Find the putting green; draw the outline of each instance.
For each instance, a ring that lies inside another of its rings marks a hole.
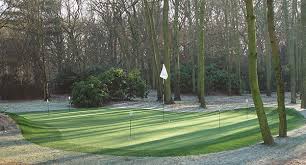
[[[28,140],[39,145],[53,148],[65,150],[99,154],[130,156],[169,156],[190,155],[203,154],[239,148],[245,146],[251,145],[261,141],[257,118],[254,110],[244,109],[232,111],[222,112],[220,116],[221,124],[219,129],[219,116],[218,112],[208,113],[209,112],[195,113],[165,113],[165,119],[163,122],[163,113],[159,111],[149,110],[103,109],[82,109],[84,110],[62,111],[51,112],[49,115],[48,112],[12,114],[11,115],[18,123],[22,131],[24,137]],[[288,110],[288,129],[294,129],[304,124],[304,118],[297,112],[293,110]],[[266,110],[268,118],[273,134],[277,134],[278,126],[278,116],[276,111],[270,108]],[[132,135],[130,139],[130,125],[129,114],[133,110],[132,123]]]

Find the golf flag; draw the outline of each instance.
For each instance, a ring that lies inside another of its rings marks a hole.
[[[160,77],[165,80],[168,78],[168,74],[164,63],[163,66],[160,76]]]

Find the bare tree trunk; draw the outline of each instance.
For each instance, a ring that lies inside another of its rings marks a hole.
[[[156,33],[154,21],[153,16],[153,7],[151,10],[147,1],[148,0],[143,0],[145,10],[146,20],[148,26],[149,34],[152,46],[153,54],[153,69],[154,69],[153,73],[155,78],[157,89],[157,100],[160,101],[162,100],[162,84],[158,74],[161,68],[160,59],[159,46],[158,46]]]
[[[301,80],[302,86],[302,98],[301,96],[302,101],[301,108],[306,109],[306,64],[305,66],[306,62],[306,1],[304,0],[301,3],[301,12],[302,30],[302,36],[303,34],[302,41],[302,45],[303,49],[302,52],[302,65],[301,63],[302,69],[301,68],[302,73],[302,82]]]
[[[275,33],[274,18],[274,13],[273,0],[267,0],[268,13],[267,14],[268,22],[268,26],[270,39],[272,50],[273,63],[274,67],[277,85],[277,100],[278,104],[279,122],[280,120],[279,127],[279,136],[282,137],[286,137],[287,135],[287,124],[286,115],[285,102],[285,98],[284,83],[282,75],[282,70],[280,58],[280,51],[278,47],[278,42],[279,44],[278,38],[277,38]]]
[[[263,9],[264,9],[264,24],[265,48],[265,62],[266,80],[266,95],[270,97],[272,96],[272,67],[271,46],[269,36],[268,28],[267,23],[268,23],[266,15],[267,3],[266,1],[263,1],[264,5]]]
[[[192,13],[191,2],[189,1],[187,1],[188,5],[186,13],[187,13],[188,22],[189,26],[189,38],[190,42],[189,47],[189,51],[188,51],[191,57],[192,77],[192,92],[195,93],[196,93],[196,72],[195,59],[196,49],[195,51],[196,46],[194,38],[196,37],[193,37],[197,35],[195,35],[195,31],[192,26],[192,16],[191,18]]]
[[[227,91],[229,96],[232,95],[232,90],[231,73],[231,59],[230,42],[230,38],[229,21],[229,17],[231,9],[231,3],[230,5],[229,0],[225,0],[225,18],[225,32],[226,48],[227,65],[226,67],[228,80],[227,82],[228,86],[227,87],[228,91]]]
[[[198,73],[199,77],[198,76],[199,82],[199,101],[201,105],[199,105],[203,108],[206,108],[205,95],[205,44],[204,40],[205,34],[204,24],[205,14],[205,0],[201,0],[200,6],[199,17],[197,18],[201,19],[199,21],[199,37],[198,41],[199,45],[199,69]]]
[[[171,88],[171,73],[170,66],[171,61],[169,43],[169,21],[168,23],[169,17],[169,0],[164,0],[163,13],[163,26],[164,52],[164,63],[165,65],[169,76],[167,80],[165,80],[164,89],[164,100],[166,104],[172,104],[174,103],[172,99]]]
[[[255,106],[258,119],[262,136],[263,140],[265,144],[270,145],[274,143],[274,142],[268,123],[260,93],[258,82],[257,65],[257,61],[256,40],[256,28],[255,23],[256,17],[255,19],[254,11],[253,0],[244,0],[246,5],[247,16],[248,36],[249,58],[249,66],[248,64],[249,70],[249,80],[253,99]]]
[[[174,73],[175,77],[174,88],[174,100],[177,101],[181,101],[180,92],[180,58],[179,41],[179,27],[178,23],[179,11],[179,6],[180,2],[179,0],[175,0],[175,8],[174,25],[173,24],[174,32],[174,49],[173,53],[174,61]]]
[[[200,65],[200,48],[199,43],[200,43],[199,39],[201,34],[200,35],[201,28],[200,30],[201,26],[200,28],[200,22],[199,22],[201,18],[200,19],[200,14],[199,10],[201,4],[198,2],[202,0],[194,0],[195,6],[195,16],[196,32],[196,43],[198,43],[194,45],[198,46],[196,48],[197,52],[196,53],[197,65],[196,70],[197,68],[197,78],[196,82],[197,86],[197,95],[199,100],[201,100],[200,95],[201,91],[199,90],[201,89],[200,84],[200,78],[201,76],[199,75]]]
[[[296,104],[296,95],[297,91],[296,86],[297,82],[296,75],[297,75],[296,70],[296,53],[295,49],[296,45],[296,40],[295,33],[296,35],[295,28],[296,18],[297,4],[297,0],[293,0],[292,3],[292,13],[291,24],[291,28],[289,32],[289,54],[290,72],[290,79],[291,97],[291,103]],[[285,0],[284,3],[287,3]],[[284,7],[285,9],[285,6]]]
[[[238,13],[239,15],[238,2],[236,1],[231,1],[232,8],[233,14],[232,19],[233,31],[235,32],[233,36],[234,36],[235,40],[234,45],[235,43],[235,49],[236,53],[235,55],[237,60],[236,61],[236,78],[238,79],[239,87],[239,91],[238,91],[240,95],[243,93],[242,79],[241,76],[241,55],[242,57],[241,48],[239,29],[239,23],[238,18],[239,20]]]

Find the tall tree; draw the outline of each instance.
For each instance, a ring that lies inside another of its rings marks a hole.
[[[188,26],[189,34],[189,54],[191,55],[192,79],[192,92],[195,93],[196,93],[196,69],[195,54],[197,46],[196,46],[195,42],[196,30],[195,31],[193,26],[192,11],[192,6],[190,1],[187,1],[186,13],[188,20],[189,28]],[[198,0],[194,0],[196,1]]]
[[[302,60],[303,54],[303,36],[302,19],[302,13],[298,11],[301,11],[299,10],[298,10],[297,3],[295,8],[296,10],[295,12],[297,16],[297,19],[295,29],[296,35],[295,33],[296,43],[296,49],[295,47],[296,55],[296,63],[297,75],[296,73],[297,79],[297,88],[300,94],[300,98],[301,97],[303,92],[302,85],[302,74],[303,68],[302,63],[303,65],[303,58]],[[302,5],[298,6],[301,7],[301,6]]]
[[[166,104],[171,104],[173,103],[171,91],[171,72],[170,68],[171,62],[169,42],[169,4],[169,0],[164,0],[163,11],[163,35],[164,49],[163,47],[164,55],[164,63],[166,67],[168,74],[169,77],[166,81],[165,79],[164,90],[164,100]]]
[[[205,44],[204,40],[205,36],[205,29],[204,25],[205,15],[205,0],[201,0],[199,4],[200,5],[199,8],[200,9],[198,13],[199,13],[199,28],[198,26],[199,34],[200,34],[198,39],[199,49],[199,62],[198,60],[199,66],[198,72],[199,86],[199,101],[201,105],[199,105],[203,108],[206,108],[205,97]]]
[[[74,68],[79,68],[77,69],[80,73],[81,72],[85,69],[85,64],[81,62],[85,62],[86,61],[82,59],[81,49],[81,45],[80,40],[82,32],[81,30],[84,28],[82,22],[81,24],[80,18],[82,14],[82,8],[83,4],[82,1],[76,0],[68,0],[64,2],[63,7],[66,12],[66,13],[62,15],[62,19],[63,23],[62,27],[64,31],[67,36],[67,54],[70,63],[65,64],[70,66],[74,65]]]
[[[179,16],[179,12],[180,0],[175,0],[174,4],[175,8],[174,22],[173,26],[174,32],[174,37],[173,35],[174,43],[173,53],[174,63],[174,74],[175,78],[174,87],[174,99],[175,101],[179,101],[181,100],[180,93],[180,58],[179,41],[179,19],[178,21]]]
[[[232,10],[233,14],[232,19],[232,24],[234,33],[233,37],[235,40],[234,44],[235,49],[234,50],[236,54],[235,53],[235,58],[238,60],[235,60],[236,70],[236,77],[234,77],[238,79],[239,90],[239,94],[242,94],[243,90],[241,74],[241,56],[242,49],[240,41],[239,23],[239,10],[238,1],[231,1]]]
[[[279,136],[282,137],[286,137],[287,135],[287,124],[286,115],[285,102],[285,98],[284,83],[282,75],[282,70],[280,56],[280,49],[278,48],[278,44],[279,42],[277,37],[275,33],[274,16],[274,0],[267,0],[267,4],[268,10],[267,14],[268,22],[269,35],[271,44],[272,52],[273,65],[274,67],[277,85],[277,100],[278,104],[279,122]]]
[[[43,93],[43,97],[44,101],[47,101],[49,97],[48,84],[47,71],[46,67],[47,63],[46,50],[45,33],[45,23],[43,14],[44,12],[45,4],[40,0],[32,0],[27,3],[28,7],[28,10],[30,10],[29,19],[31,23],[28,26],[30,33],[31,37],[32,36],[35,43],[34,48],[33,56],[35,63],[39,68],[36,72],[37,72],[37,76],[40,82],[40,85],[42,89]]]
[[[297,54],[296,52],[297,58],[296,57],[297,75],[297,81],[298,85],[297,86],[299,90],[300,94],[300,99],[302,98],[303,88],[303,52],[303,33],[304,31],[302,25],[303,27],[302,18],[302,12],[300,12],[296,11],[297,15],[296,35],[296,39],[297,43],[296,50]],[[303,10],[301,8],[299,9]],[[301,5],[299,6],[301,7]]]
[[[266,95],[268,96],[272,96],[272,66],[271,45],[269,37],[269,33],[267,23],[268,23],[266,14],[267,8],[267,2],[265,1],[263,1],[264,24],[264,31],[265,49],[265,61],[266,79]]]
[[[230,18],[230,13],[232,9],[231,8],[231,3],[229,3],[229,0],[225,0],[224,10],[225,18],[225,27],[226,45],[225,43],[226,50],[227,68],[226,66],[227,72],[228,82],[227,90],[228,88],[228,95],[232,95],[232,89],[231,74],[231,59],[230,42],[230,36],[231,38],[229,23],[230,25],[229,16]]]
[[[302,0],[301,3],[301,12],[302,30],[302,36],[303,34],[302,41],[302,48],[303,46],[302,55],[302,62],[303,60],[301,67],[302,65],[302,82],[301,80],[302,86],[302,101],[301,108],[306,108],[306,64],[305,66],[306,62],[306,1],[304,0]]]
[[[256,39],[256,18],[254,14],[254,11],[253,0],[244,0],[245,2],[247,15],[246,20],[247,18],[248,36],[248,42],[249,54],[248,58],[249,78],[250,85],[253,99],[255,106],[258,119],[262,136],[264,143],[270,145],[274,143],[274,140],[271,134],[264,108],[259,88],[257,70],[257,60]]]
[[[156,30],[153,16],[154,11],[153,7],[151,8],[150,8],[147,0],[143,0],[144,8],[146,19],[147,25],[147,29],[149,32],[150,39],[152,47],[153,53],[153,58],[152,62],[153,68],[153,75],[155,78],[157,90],[157,100],[162,100],[162,84],[158,74],[161,68],[159,48],[157,40],[157,34]],[[154,3],[151,5],[154,6]]]
[[[198,2],[201,0],[194,0],[195,12],[195,19],[196,29],[196,33],[194,34],[197,34],[195,38],[196,38],[196,43],[198,43],[194,45],[196,45],[196,51],[197,57],[196,55],[197,61],[197,81],[197,94],[199,101],[201,100],[200,96],[201,90],[201,85],[200,87],[201,82],[200,70],[200,45],[199,47],[200,40],[199,40],[201,35],[200,33],[201,29],[200,20],[200,5],[202,5]]]
[[[297,75],[296,56],[296,30],[298,29],[295,29],[296,25],[296,19],[297,4],[297,0],[293,0],[292,3],[292,12],[291,23],[291,27],[289,31],[289,44],[288,42],[289,50],[289,56],[290,74],[290,79],[291,97],[291,103],[296,104],[297,82]],[[284,0],[283,4],[284,3],[288,3]],[[286,13],[288,10],[287,8]],[[285,8],[285,5],[284,6]]]

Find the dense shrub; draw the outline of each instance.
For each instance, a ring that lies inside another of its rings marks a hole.
[[[224,70],[220,68],[213,64],[209,65],[208,65],[206,69],[206,80],[208,89],[215,92],[216,91],[227,91],[228,84],[229,80],[228,73]]]
[[[206,74],[205,80],[206,90],[206,91],[210,93],[215,92],[226,92],[228,87],[229,80],[231,80],[233,93],[238,93],[239,91],[239,80],[234,73],[228,74],[227,71],[222,68],[221,68],[214,64],[210,64],[206,66],[205,74]],[[181,91],[184,93],[191,93],[192,91],[192,65],[190,64],[186,64],[181,66]]]
[[[140,97],[142,98],[147,97],[148,93],[148,88],[145,82],[141,77],[141,74],[139,70],[134,70],[130,72],[127,77],[128,93],[128,97],[131,98]]]
[[[92,76],[87,79],[86,80],[74,83],[72,93],[72,104],[73,104],[78,107],[97,107],[108,101],[109,97],[107,89],[107,87],[103,84],[101,82],[98,78]]]
[[[127,99],[128,95],[128,89],[127,78],[126,73],[122,70],[124,69],[111,69],[99,76],[100,81],[101,79],[102,84],[104,84],[107,86],[110,96],[112,100],[122,100]]]
[[[184,65],[181,65],[181,71],[180,69],[181,77],[180,76],[181,81],[179,82],[181,82],[180,86],[182,94],[183,93],[191,93],[192,91],[192,65],[188,64]],[[171,86],[174,87],[174,84]]]
[[[101,105],[111,100],[117,101],[130,99],[137,97],[145,97],[147,94],[147,86],[145,82],[141,77],[139,71],[135,70],[132,71],[128,74],[121,69],[110,69],[97,77],[91,76],[85,80],[74,83],[72,93],[73,98],[72,102],[75,106],[80,107],[96,107]]]

